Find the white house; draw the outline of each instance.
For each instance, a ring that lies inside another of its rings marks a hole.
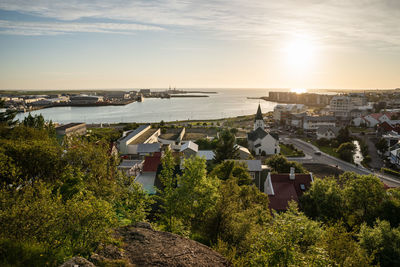
[[[254,151],[257,156],[264,152],[267,155],[271,155],[280,153],[279,141],[279,137],[277,135],[269,133],[264,130],[264,122],[262,116],[260,105],[259,105],[255,119],[254,126],[254,130],[247,134],[248,143],[250,149]]]
[[[397,149],[390,151],[390,162],[396,166],[396,167],[400,169],[400,148],[397,148]]]
[[[389,113],[372,113],[374,114],[369,114],[365,116],[356,118],[352,120],[353,125],[358,127],[361,126],[365,125],[367,127],[374,127],[380,123],[387,122],[389,122],[391,117]]]
[[[317,130],[319,127],[324,126],[335,127],[336,125],[336,118],[332,116],[305,116],[303,120],[303,129],[306,130]]]
[[[321,126],[317,129],[316,136],[317,134],[317,139],[321,139],[324,138],[330,140],[337,137],[339,130],[339,129],[335,127],[325,126]]]

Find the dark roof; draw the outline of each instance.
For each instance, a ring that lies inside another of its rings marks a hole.
[[[147,158],[146,156],[143,166],[143,172],[156,172],[161,161],[161,157],[157,156],[148,156]]]
[[[324,122],[328,121],[331,122],[335,122],[336,120],[336,118],[332,116],[306,116],[304,119],[307,121]]]
[[[311,174],[295,174],[295,179],[290,181],[290,174],[271,174],[271,181],[274,192],[274,195],[269,195],[269,208],[279,211],[287,209],[289,200],[293,200],[297,202],[304,192],[300,187],[301,184],[304,184],[306,191],[311,185],[312,179]]]
[[[318,134],[322,134],[322,135],[329,131],[329,130],[333,132],[335,136],[337,136],[339,132],[340,128],[336,127],[329,126],[323,125],[319,127],[318,126],[317,132]]]
[[[263,120],[263,118],[261,110],[260,104],[259,104],[255,118],[255,122],[257,120]]]
[[[271,132],[269,133],[264,130],[261,128],[257,128],[256,130],[249,133],[247,135],[248,140],[252,141],[256,141],[258,139],[262,139],[269,134],[274,138],[274,139],[279,140],[279,137],[277,133],[273,133]]]
[[[70,123],[57,127],[56,126],[56,130],[65,130],[69,128],[77,126],[83,124],[81,125],[85,125],[86,124],[81,122],[79,123]]]
[[[251,132],[247,134],[248,136],[248,140],[255,141],[258,139],[262,139],[267,135],[269,134],[264,130],[261,128],[257,128],[256,130]]]

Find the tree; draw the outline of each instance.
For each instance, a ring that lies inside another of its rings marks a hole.
[[[348,180],[343,191],[346,208],[347,223],[352,226],[361,224],[361,223],[365,222],[371,225],[379,215],[381,210],[383,201],[387,198],[386,193],[382,182],[376,176],[370,175],[356,175],[354,179]]]
[[[265,164],[266,164],[270,167],[272,171],[280,173],[289,173],[291,167],[294,167],[296,173],[307,173],[307,170],[299,163],[291,161],[288,161],[287,158],[282,155],[273,155],[265,160]]]
[[[45,121],[43,116],[41,114],[39,115],[32,116],[30,112],[27,117],[23,120],[22,124],[27,127],[30,127],[38,129],[44,129],[45,125]]]
[[[235,137],[230,131],[226,130],[225,130],[221,132],[221,133],[217,143],[216,148],[214,151],[215,155],[214,158],[214,162],[217,164],[227,159],[238,159],[239,157],[239,150],[237,146],[235,146]]]
[[[339,147],[336,152],[338,153],[340,158],[348,162],[353,162],[353,157],[356,147],[353,143],[349,142],[345,143],[342,143]]]
[[[391,228],[389,222],[377,220],[374,226],[370,227],[365,224],[362,225],[360,230],[359,237],[361,246],[366,249],[368,253],[375,255],[375,264],[378,264],[383,267],[396,266],[400,266],[400,228]]]
[[[388,150],[388,142],[383,138],[381,138],[375,145],[378,151],[382,154],[386,153]]]
[[[288,211],[283,213],[275,213],[269,226],[259,233],[250,256],[250,265],[255,266],[330,266],[332,262],[326,251],[318,246],[322,236],[323,230],[320,223],[309,219],[302,213],[297,208],[295,203],[291,201]]]
[[[17,112],[18,111],[9,109],[4,112],[0,112],[0,126],[5,126],[7,127],[15,125],[17,121],[14,121],[15,116],[17,115]],[[4,106],[4,100],[1,100],[0,98],[0,108],[3,108]]]
[[[337,182],[335,178],[331,177],[327,177],[323,179],[315,179],[311,187],[303,195],[300,200],[300,205],[302,209],[306,215],[313,219],[318,220],[325,222],[335,222],[339,220],[343,217],[344,207],[344,201],[342,191]]]
[[[214,176],[222,180],[234,179],[238,184],[239,185],[247,185],[252,184],[252,180],[245,164],[243,163],[232,161],[225,161],[214,167],[214,168],[210,174],[210,176]]]
[[[181,231],[178,228],[178,226],[182,225],[182,222],[177,222],[177,218],[175,216],[178,212],[177,198],[178,198],[176,187],[177,187],[177,177],[174,172],[175,168],[175,161],[170,150],[167,150],[164,155],[161,161],[162,167],[160,174],[160,179],[163,189],[158,191],[158,198],[161,203],[162,212],[159,214],[161,223],[164,225],[166,231],[178,233]]]
[[[343,143],[351,142],[352,140],[352,138],[348,127],[347,126],[345,127],[340,129],[337,137],[336,138],[337,142],[338,140],[339,145]]]
[[[197,231],[201,231],[203,225],[208,214],[213,211],[215,204],[218,199],[218,192],[219,180],[214,177],[207,177],[206,164],[205,159],[197,157],[193,157],[184,159],[183,168],[183,174],[178,177],[177,199],[176,204],[179,208],[177,212],[177,218],[183,221],[189,227],[191,234]]]

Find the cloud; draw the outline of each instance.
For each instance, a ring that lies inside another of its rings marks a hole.
[[[105,0],[82,1],[78,0],[35,0],[33,4],[32,0],[1,0],[0,9],[10,11],[63,21],[57,27],[70,29],[74,27],[74,21],[87,18],[112,20],[121,25],[114,28],[109,28],[100,25],[92,26],[80,24],[76,27],[85,32],[123,33],[135,31],[138,29],[119,29],[131,25],[149,25],[145,30],[153,30],[157,27],[168,29],[175,28],[177,33],[195,32],[199,34],[208,34],[218,39],[259,41],[262,45],[280,38],[289,38],[294,35],[306,34],[327,45],[344,45],[355,44],[392,49],[400,46],[400,1],[396,0],[266,0],[205,0],[201,1],[187,0],[117,0],[113,1]],[[24,27],[18,22],[14,26],[2,27],[9,31],[30,33],[29,26]],[[32,33],[46,31],[45,25],[30,24]],[[54,30],[49,22],[49,34],[70,32],[74,31]]]
[[[28,22],[0,20],[0,34],[28,35],[34,36],[41,35],[56,35],[70,33],[77,33],[81,32],[124,34],[132,34],[137,31],[159,31],[164,29],[157,26],[152,26],[128,23],[90,23],[58,22]]]

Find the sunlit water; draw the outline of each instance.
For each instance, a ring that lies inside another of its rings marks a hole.
[[[173,98],[169,99],[149,98],[145,98],[143,102],[136,102],[123,106],[107,106],[85,107],[57,107],[33,111],[31,115],[42,114],[46,120],[52,120],[53,122],[64,123],[75,122],[98,123],[139,122],[153,122],[183,120],[193,120],[214,119],[244,115],[255,114],[259,102],[263,112],[272,111],[276,103],[255,99],[247,99],[247,97],[259,97],[268,95],[268,90],[264,89],[220,89],[208,91],[217,91],[219,94],[209,94],[210,97],[194,98]],[[29,113],[19,113],[17,119],[23,119]]]
[[[363,157],[359,143],[356,139],[354,142],[353,140],[353,143],[356,147],[355,154],[354,152],[353,159],[355,164],[360,165],[364,158]]]

